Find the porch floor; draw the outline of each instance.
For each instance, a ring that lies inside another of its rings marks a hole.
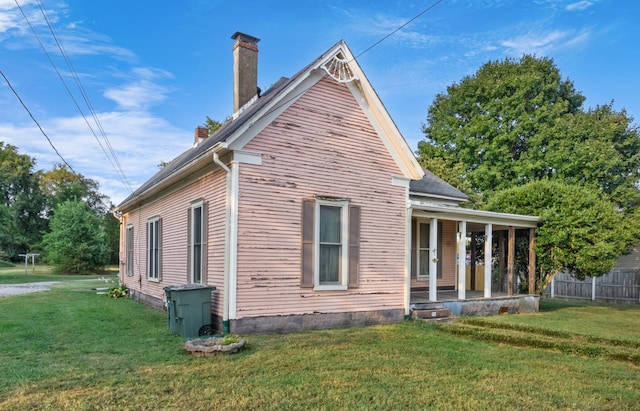
[[[410,304],[425,303],[431,303],[435,301],[429,301],[429,290],[422,290],[420,291],[411,291],[410,296]],[[460,301],[458,297],[458,290],[445,290],[437,292],[437,298],[436,302]],[[471,291],[467,290],[465,293],[465,297],[464,301],[471,300],[485,299],[483,291]],[[491,292],[491,299],[501,299],[510,296],[505,292]],[[514,294],[510,297],[518,297],[518,294]]]
[[[535,295],[521,294],[514,294],[510,296],[505,292],[492,292],[491,298],[484,298],[484,291],[466,291],[464,300],[458,299],[458,292],[454,290],[449,290],[445,291],[437,291],[437,301],[429,301],[429,291],[411,291],[410,298],[410,311],[441,308],[448,308],[454,316],[463,315],[493,315],[503,313],[529,313],[538,311],[539,303],[539,296]]]

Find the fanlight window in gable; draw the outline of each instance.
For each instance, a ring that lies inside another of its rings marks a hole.
[[[355,75],[352,71],[349,66],[348,61],[341,52],[336,54],[333,58],[323,65],[322,68],[333,78],[337,81],[341,83],[346,83],[356,79]]]

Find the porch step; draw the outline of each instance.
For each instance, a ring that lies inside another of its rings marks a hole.
[[[451,315],[451,310],[444,308],[435,308],[433,309],[419,309],[411,311],[411,318],[415,320],[424,320],[432,322],[445,322],[452,321],[456,318]]]

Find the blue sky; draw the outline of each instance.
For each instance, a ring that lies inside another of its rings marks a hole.
[[[587,97],[586,108],[615,101],[614,108],[625,110],[640,123],[640,2],[617,0],[445,0],[388,39],[360,56],[362,52],[436,1],[316,0],[295,1],[137,0],[17,0],[87,119],[83,118],[14,0],[0,0],[0,68],[56,147],[75,170],[99,182],[102,190],[116,204],[129,193],[105,153],[112,147],[128,181],[134,189],[157,171],[157,163],[168,161],[192,145],[194,129],[208,116],[221,121],[232,113],[232,33],[240,31],[260,38],[258,82],[263,91],[283,76],[291,76],[338,41],[344,38],[412,149],[422,140],[421,126],[435,94],[445,92],[447,86],[475,73],[485,61],[519,57],[526,53],[553,58],[563,76],[573,81],[577,90]],[[37,168],[47,170],[61,161],[2,78],[0,78],[0,141],[20,147],[21,152],[37,158]],[[44,15],[53,28],[109,141],[104,140],[48,27]]]

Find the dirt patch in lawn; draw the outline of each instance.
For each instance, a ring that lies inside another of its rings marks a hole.
[[[19,295],[37,292],[49,291],[51,286],[60,282],[37,282],[35,283],[12,284],[0,285],[0,297],[4,297],[16,295]]]

